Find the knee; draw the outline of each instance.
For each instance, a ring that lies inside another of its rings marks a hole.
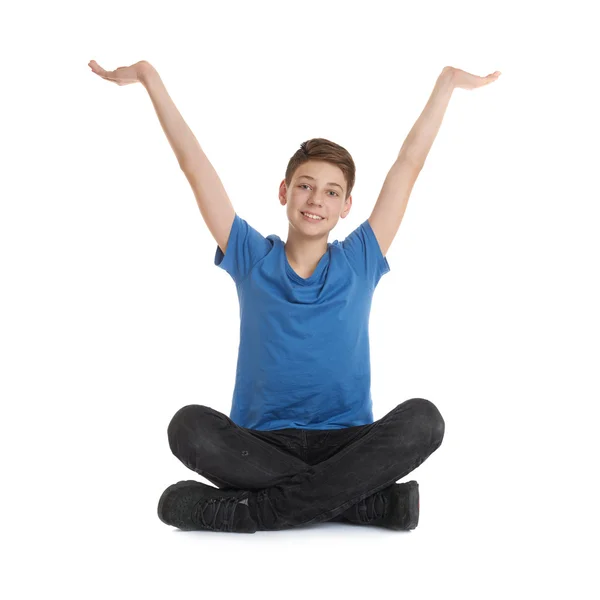
[[[205,418],[207,412],[211,409],[205,406],[194,404],[183,406],[178,410],[172,418],[167,428],[169,445],[173,453],[177,454],[179,446],[189,444],[193,438],[197,438],[199,434],[198,430],[200,425]]]
[[[421,425],[429,434],[431,442],[435,448],[440,446],[444,437],[445,429],[445,422],[439,410],[434,403],[426,399],[420,398],[414,398],[406,402],[416,411],[418,421]]]

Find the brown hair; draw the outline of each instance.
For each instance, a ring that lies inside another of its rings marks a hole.
[[[286,187],[290,187],[292,177],[299,166],[311,160],[326,161],[340,168],[344,175],[347,184],[346,201],[351,194],[355,181],[355,165],[351,156],[347,150],[341,146],[324,138],[314,138],[302,143],[300,147],[291,158],[286,169],[285,177]]]

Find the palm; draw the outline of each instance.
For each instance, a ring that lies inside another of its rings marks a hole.
[[[113,71],[107,71],[101,67],[95,60],[91,60],[88,64],[94,73],[105,79],[113,82],[120,86],[126,85],[139,82],[139,63],[129,66],[122,66]]]
[[[496,81],[501,74],[501,72],[497,71],[484,77],[477,76],[460,69],[453,68],[453,81],[456,88],[472,89],[484,86]]]

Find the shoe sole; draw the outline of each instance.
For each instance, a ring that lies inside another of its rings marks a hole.
[[[408,482],[409,488],[408,499],[408,503],[410,519],[407,525],[407,530],[411,530],[417,527],[419,520],[420,504],[418,483],[416,481]]]

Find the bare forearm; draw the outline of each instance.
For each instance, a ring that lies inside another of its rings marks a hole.
[[[181,168],[197,160],[203,152],[195,136],[183,118],[170,96],[156,69],[146,62],[140,81],[148,92],[161,125],[174,152]]]
[[[418,166],[422,167],[437,135],[454,88],[452,68],[446,67],[439,76],[433,91],[424,109],[408,135],[402,146],[397,160],[405,158]]]

